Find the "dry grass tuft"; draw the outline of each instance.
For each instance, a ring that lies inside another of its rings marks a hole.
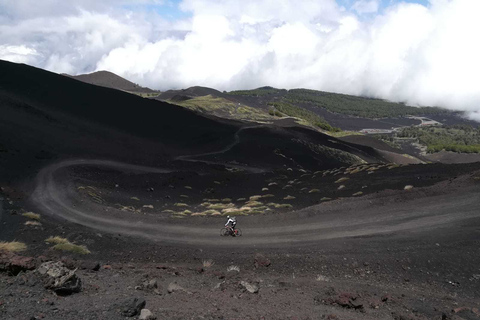
[[[225,204],[223,203],[217,203],[215,204],[209,204],[205,207],[208,209],[215,210],[221,210],[235,207],[236,206],[232,203]]]
[[[50,244],[62,244],[69,243],[69,241],[68,239],[57,236],[53,237],[49,237],[44,241]]]
[[[204,260],[202,261],[202,265],[204,268],[208,268],[212,267],[215,263],[214,264],[213,260],[209,259],[210,260]]]
[[[404,188],[404,190],[409,191],[413,189],[414,188],[413,185],[406,185]]]
[[[262,192],[265,191],[269,191],[269,188],[265,187],[263,189],[262,187]]]
[[[266,194],[261,197],[263,198],[268,198],[275,197],[275,195],[271,194]]]
[[[253,201],[249,201],[245,203],[245,206],[252,207],[257,207],[262,205],[263,204],[262,202],[251,200]]]
[[[232,201],[232,199],[230,198],[223,198],[221,201],[224,203],[231,203]]]
[[[205,211],[203,212],[199,212],[191,213],[191,216],[206,216],[207,214]]]
[[[337,189],[337,190],[341,190],[345,189],[345,185],[340,185]]]
[[[255,195],[250,197],[249,196],[249,200],[254,201],[256,201],[262,198],[262,195]]]
[[[307,193],[311,193],[309,194],[314,193],[318,193],[321,191],[318,189],[312,189]]]
[[[220,199],[203,199],[203,201],[207,203],[210,202],[220,202]]]
[[[296,199],[296,197],[289,195],[288,195],[282,199],[287,200],[291,200]]]
[[[190,190],[192,190],[192,187],[190,186],[186,186],[183,188]]]
[[[335,183],[339,183],[349,180],[349,178],[345,177],[343,177],[335,181]]]
[[[81,245],[76,245],[72,243],[68,242],[70,243],[63,243],[57,244],[52,248],[55,250],[65,251],[79,254],[83,254],[83,255],[92,253],[86,248],[88,247]]]
[[[232,265],[228,267],[227,268],[227,272],[231,272],[233,271],[240,272],[240,268],[238,266]]]
[[[181,207],[188,207],[189,205],[185,203],[175,203],[174,206]]]
[[[14,241],[12,242],[0,242],[0,251],[15,252],[21,252],[26,250],[27,248],[26,244],[21,242]]]
[[[41,217],[40,214],[38,214],[31,212],[26,212],[21,215],[30,219],[39,221]]]
[[[40,222],[36,221],[26,221],[24,224],[24,225],[29,226],[41,226],[42,224]]]
[[[361,192],[357,192],[352,195],[353,196],[359,196],[363,195],[363,192],[359,191]]]
[[[132,197],[129,199],[139,201],[141,200],[137,197]]]
[[[246,201],[246,198],[238,198],[236,201],[240,202],[241,201]]]
[[[272,203],[268,203],[267,206],[277,208],[291,208],[294,207],[290,204],[284,204]]]
[[[271,183],[268,184],[269,187],[279,185],[275,182],[273,182]]]
[[[333,199],[328,197],[324,197],[319,200],[324,201],[328,201]]]

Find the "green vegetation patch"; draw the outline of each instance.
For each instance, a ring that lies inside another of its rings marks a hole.
[[[248,90],[241,90],[231,91],[227,94],[234,95],[255,96],[257,97],[271,95],[280,93],[288,91],[284,89],[279,89],[267,86],[265,87],[261,87],[256,89]]]
[[[427,146],[427,152],[430,153],[438,152],[443,150],[461,153],[480,153],[480,128],[476,129],[468,125],[454,125],[450,126],[428,127],[411,127],[405,128],[397,134],[398,137],[403,138],[413,138],[418,140],[422,144]]]
[[[293,117],[299,118],[314,126],[330,132],[338,132],[342,130],[331,126],[325,119],[313,112],[303,108],[284,102],[270,102],[267,104],[275,108],[275,110],[280,112],[283,114]]]
[[[410,115],[437,114],[443,114],[451,111],[434,107],[411,107],[401,103],[396,103],[383,100],[333,93],[304,89],[295,89],[289,91],[285,98],[288,102],[297,104],[300,103],[308,103],[318,107],[326,109],[331,112],[340,113],[355,116],[369,118],[381,118],[398,117]]]
[[[223,98],[207,95],[208,96],[197,97],[183,101],[168,101],[171,103],[176,104],[195,111],[212,114],[222,117],[250,120],[266,120],[271,118],[267,113],[260,109],[253,108],[245,105],[241,105]]]

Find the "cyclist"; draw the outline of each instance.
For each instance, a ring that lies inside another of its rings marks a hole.
[[[236,218],[234,217],[227,216],[227,220],[228,219],[225,225],[225,227],[229,228],[228,227],[230,224],[231,226],[231,231],[234,235],[235,233],[235,227],[237,223]]]

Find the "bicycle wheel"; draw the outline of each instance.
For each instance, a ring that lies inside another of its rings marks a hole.
[[[241,236],[242,234],[242,233],[241,229],[237,228],[236,227],[235,231],[236,229],[235,236]]]
[[[224,228],[222,228],[220,232],[220,235],[223,236],[228,236],[230,233],[228,229]]]

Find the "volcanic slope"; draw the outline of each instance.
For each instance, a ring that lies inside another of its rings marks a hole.
[[[325,169],[364,162],[385,162],[382,156],[372,148],[359,146],[341,141],[312,130],[296,127],[280,127],[272,125],[256,125],[210,117],[176,106],[153,100],[145,99],[115,90],[87,84],[29,66],[0,61],[0,101],[3,115],[0,119],[0,140],[3,177],[13,177],[35,171],[47,162],[55,159],[76,157],[114,159],[120,161],[152,165],[168,164],[194,166],[206,161],[222,164],[229,162],[253,166],[263,166],[266,170],[294,166],[300,168]],[[181,156],[183,161],[172,161]]]
[[[111,72],[107,71],[98,71],[88,74],[83,74],[74,76],[70,75],[65,75],[67,76],[80,81],[91,84],[104,87],[121,90],[129,92],[138,93],[147,93],[152,94],[156,92],[151,89],[146,87],[142,87],[134,83]]]

